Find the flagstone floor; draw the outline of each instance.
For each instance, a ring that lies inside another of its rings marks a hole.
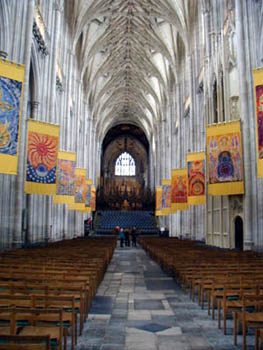
[[[140,247],[136,248],[129,247],[121,248],[117,247],[115,253],[96,295],[82,334],[78,339],[77,350],[200,350],[227,350],[242,349],[242,336],[238,335],[238,346],[233,346],[233,320],[227,320],[227,335],[217,328],[217,320],[212,320],[206,309],[202,310],[197,302],[192,302],[188,294],[183,292],[173,279],[165,274],[161,269]],[[247,336],[247,350],[253,350],[254,338],[251,334]]]

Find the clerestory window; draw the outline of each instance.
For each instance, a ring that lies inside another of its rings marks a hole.
[[[115,165],[115,175],[120,176],[135,176],[136,167],[135,165],[135,161],[132,156],[128,153],[127,152],[123,152],[117,159]]]

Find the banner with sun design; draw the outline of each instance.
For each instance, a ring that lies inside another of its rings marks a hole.
[[[56,193],[55,197],[53,195],[53,200],[54,204],[67,204],[74,203],[75,199],[74,194],[75,196],[75,177],[76,157],[76,153],[71,152],[59,151],[58,153],[57,170]]]
[[[241,132],[240,129],[240,121],[234,121],[222,124],[210,125],[206,126],[207,138],[207,160],[208,182],[208,193],[211,195],[227,195],[244,194],[244,188],[243,163]]]
[[[155,215],[157,216],[161,216],[162,214],[162,186],[158,186],[157,188],[156,186],[156,208]]]
[[[171,213],[171,180],[162,180],[162,213],[163,215],[167,215]]]
[[[84,209],[80,210],[81,212],[90,213],[92,211],[91,208],[91,202],[92,190],[91,192],[92,184],[92,180],[90,179],[86,179],[86,184],[87,188],[86,192],[85,207]]]
[[[56,175],[59,139],[59,126],[33,120],[28,120],[27,149],[27,156],[25,188],[25,193],[33,194],[54,195],[56,194]]]
[[[263,178],[263,69],[257,70],[259,69],[254,69],[256,70],[253,70],[255,95],[255,101],[256,121],[256,125],[257,145],[257,168],[258,178]]]
[[[91,186],[91,199],[90,201],[91,211],[95,211],[96,209],[96,188],[95,186]]]
[[[174,169],[172,170],[171,191],[171,212],[174,213],[178,210],[187,210],[188,208],[188,186],[187,169]]]
[[[68,209],[71,210],[83,211],[85,208],[86,194],[87,190],[86,179],[86,169],[75,168],[75,173],[76,178],[75,183],[75,188],[74,192],[75,192],[74,198],[75,200],[73,204],[69,204]]]
[[[24,77],[24,65],[18,65],[7,60],[0,60],[0,173],[16,175],[17,171],[19,149],[20,129],[20,125],[22,106],[23,85]]]
[[[191,205],[205,204],[206,200],[205,189],[205,152],[197,152],[195,153],[191,153],[187,154],[187,159],[188,181],[188,204]]]

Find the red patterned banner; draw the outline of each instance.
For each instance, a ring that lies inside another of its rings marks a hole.
[[[257,144],[257,162],[258,176],[259,178],[263,178],[263,70],[261,69],[255,69],[253,70],[254,82],[255,100],[256,120],[256,124]]]
[[[188,198],[187,192],[188,184],[187,173],[187,169],[173,169],[172,171],[171,192],[171,212],[175,212],[178,210],[187,210],[188,208]]]
[[[205,152],[198,152],[196,153],[191,153],[187,154],[187,158],[188,180],[188,204],[193,205],[204,204],[206,200],[205,193]]]

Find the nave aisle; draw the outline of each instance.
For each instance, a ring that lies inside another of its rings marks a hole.
[[[95,298],[82,335],[78,340],[77,350],[228,350],[241,349],[241,336],[238,337],[238,347],[233,346],[233,328],[232,321],[228,319],[228,335],[224,336],[222,330],[217,329],[217,320],[212,321],[206,309],[202,310],[198,304],[190,300],[189,295],[184,293],[175,283],[172,278],[167,276],[155,262],[151,260],[141,248],[118,248],[115,251],[114,255]],[[247,336],[248,350],[254,349],[254,337]]]

